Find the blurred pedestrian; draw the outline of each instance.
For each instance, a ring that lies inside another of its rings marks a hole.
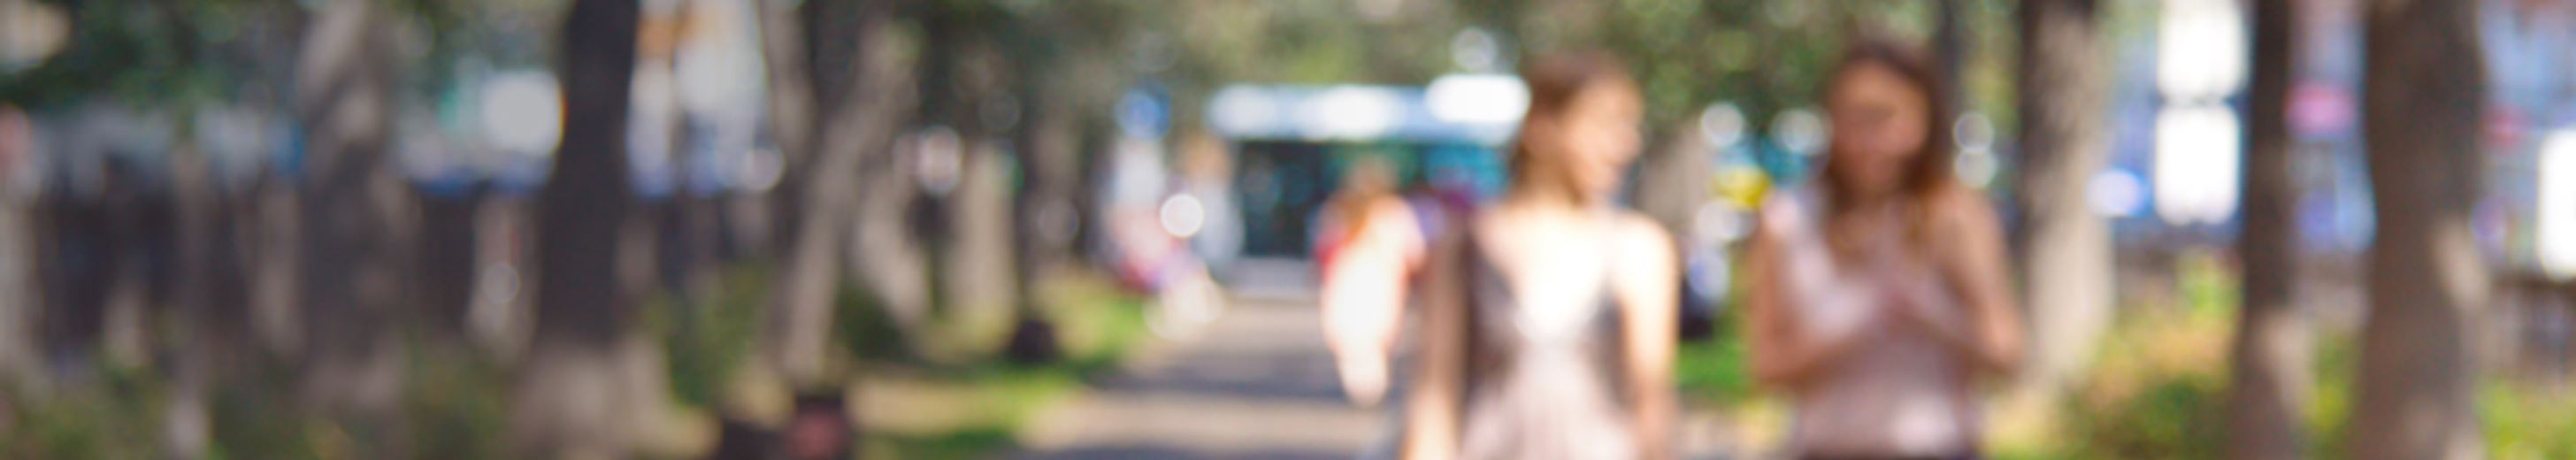
[[[1795,417],[1786,448],[1798,458],[1973,458],[1979,455],[1980,417],[1973,388],[1978,378],[2010,372],[2022,355],[2022,325],[2007,285],[2005,251],[1995,211],[1978,193],[1954,181],[1948,124],[1950,111],[1935,70],[1919,49],[1872,39],[1850,48],[1828,77],[1823,98],[1833,126],[1819,185],[1775,193],[1765,200],[1751,253],[1749,327],[1755,376],[1790,393]]]
[[[1204,132],[1184,137],[1177,170],[1181,192],[1194,197],[1203,209],[1200,229],[1189,237],[1187,246],[1210,268],[1222,271],[1231,267],[1242,251],[1244,228],[1233,188],[1233,154],[1224,140]]]
[[[1389,381],[1389,359],[1396,339],[1412,279],[1422,261],[1426,245],[1412,206],[1395,192],[1395,173],[1386,159],[1372,156],[1355,161],[1345,172],[1342,185],[1319,215],[1316,257],[1320,271],[1319,294],[1326,337],[1346,396],[1359,405],[1372,406],[1383,396]]]
[[[1425,272],[1421,367],[1408,400],[1406,450],[1407,458],[1476,458],[1617,459],[1670,457],[1673,392],[1670,386],[1678,273],[1670,237],[1652,221],[1611,201],[1640,145],[1641,95],[1621,60],[1602,52],[1576,52],[1532,58],[1522,74],[1531,96],[1509,162],[1511,185],[1499,202],[1464,220],[1461,236],[1441,238]]]

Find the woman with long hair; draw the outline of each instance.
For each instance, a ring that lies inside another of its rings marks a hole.
[[[1977,456],[1981,422],[1974,388],[1979,378],[2008,373],[2024,354],[2021,321],[2008,286],[2005,250],[1995,210],[1977,192],[1954,181],[1948,121],[1951,113],[1939,76],[1920,50],[1886,41],[1864,40],[1848,50],[1828,76],[1823,96],[1832,136],[1818,185],[1774,193],[1763,206],[1750,254],[1748,326],[1754,372],[1759,379],[1791,394],[1795,419],[1786,448],[1798,458],[1972,458]]]
[[[1511,186],[1498,202],[1468,217],[1460,234],[1439,239],[1424,276],[1420,366],[1407,402],[1405,457],[1419,459],[1472,458],[1616,459],[1670,457],[1673,394],[1669,384],[1676,332],[1677,262],[1669,235],[1652,221],[1612,203],[1628,165],[1640,148],[1641,98],[1623,63],[1606,53],[1588,52],[1545,56],[1528,62],[1522,75],[1531,97],[1509,161]]]

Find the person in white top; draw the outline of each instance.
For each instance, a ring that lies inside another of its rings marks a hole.
[[[1995,210],[1981,195],[1953,180],[1947,105],[1939,76],[1918,49],[1881,40],[1862,40],[1845,54],[1828,78],[1823,99],[1832,124],[1827,156],[1816,185],[1773,194],[1762,207],[1750,257],[1747,325],[1755,377],[1790,394],[1795,418],[1786,451],[1797,458],[1976,458],[1981,421],[1974,392],[1978,379],[2010,373],[2023,358],[2023,325],[2008,286],[2005,247]]]
[[[1409,294],[1408,288],[1422,262],[1426,246],[1420,225],[1408,203],[1396,196],[1392,166],[1377,157],[1355,162],[1344,179],[1343,187],[1329,202],[1319,219],[1323,229],[1318,235],[1319,295],[1326,338],[1346,395],[1353,403],[1371,407],[1383,396],[1389,385],[1389,364]]]

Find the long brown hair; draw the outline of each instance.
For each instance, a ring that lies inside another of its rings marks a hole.
[[[1534,126],[1541,121],[1555,124],[1583,91],[1607,84],[1624,85],[1633,88],[1635,83],[1624,63],[1616,56],[1606,51],[1587,49],[1546,54],[1530,60],[1522,67],[1521,77],[1529,92],[1529,101],[1509,156],[1507,166],[1512,188],[1521,189],[1538,185],[1534,175],[1548,167],[1530,147],[1528,142]],[[1552,178],[1556,186],[1569,187],[1573,185],[1560,178]],[[1560,190],[1569,196],[1578,196],[1583,192],[1574,190]]]
[[[1957,185],[1953,170],[1955,143],[1948,123],[1955,113],[1945,76],[1922,49],[1889,39],[1863,38],[1857,40],[1845,51],[1827,77],[1820,100],[1831,100],[1847,73],[1868,66],[1885,69],[1898,75],[1923,96],[1926,106],[1925,116],[1926,134],[1922,145],[1903,172],[1897,191],[1907,233],[1915,237],[1921,236],[1925,212],[1931,199]],[[1847,183],[1838,156],[1828,152],[1820,179],[1831,212],[1839,213],[1852,203],[1859,185]]]

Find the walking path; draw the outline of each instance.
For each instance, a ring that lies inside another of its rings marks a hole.
[[[1380,411],[1355,407],[1343,402],[1330,358],[1320,336],[1319,319],[1311,303],[1280,299],[1238,299],[1225,313],[1192,338],[1159,344],[1144,353],[1125,374],[1107,379],[1089,393],[1037,416],[1024,433],[1022,458],[1047,459],[1218,458],[1315,459],[1349,458],[1376,439],[1384,418]]]

